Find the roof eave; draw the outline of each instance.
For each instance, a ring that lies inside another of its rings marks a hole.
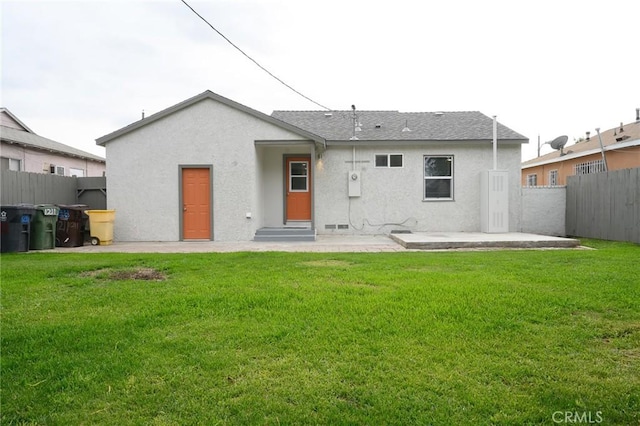
[[[44,147],[24,142],[2,137],[1,141],[14,145],[24,146],[23,147],[40,151],[53,153],[64,156],[69,157],[73,157],[91,161],[105,163],[107,159],[97,156],[88,156],[80,154],[71,153],[55,149],[49,148]]]

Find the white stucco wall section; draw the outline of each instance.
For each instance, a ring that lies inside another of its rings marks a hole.
[[[267,198],[259,189],[266,187],[261,181],[261,170],[264,166],[257,163],[256,140],[300,140],[301,136],[211,99],[205,99],[161,119],[123,135],[106,143],[107,159],[107,180],[108,208],[117,210],[113,236],[116,241],[178,241],[180,234],[179,222],[180,210],[179,166],[211,165],[213,176],[212,200],[213,207],[214,241],[251,240],[255,232],[264,222],[263,208]],[[246,219],[246,212],[252,212],[253,219]]]
[[[521,189],[522,193],[522,232],[554,236],[566,236],[566,186],[556,186],[554,187],[524,187]]]
[[[445,231],[480,232],[480,172],[493,168],[492,144],[473,142],[466,143],[444,142],[437,144],[427,144],[416,146],[395,146],[391,148],[366,146],[357,148],[355,169],[361,172],[361,197],[348,198],[348,172],[354,168],[352,161],[352,147],[330,147],[316,164],[315,172],[316,182],[316,227],[319,233],[348,233],[385,234],[394,229],[404,229],[416,232]],[[425,155],[452,155],[454,159],[454,201],[423,201],[424,184],[423,159]],[[520,157],[521,147],[517,145],[500,145],[498,152],[499,169],[509,171],[509,231],[520,231],[521,208],[520,195]],[[404,153],[404,168],[375,168],[374,155],[385,153]],[[348,225],[348,229],[327,230],[325,225]]]

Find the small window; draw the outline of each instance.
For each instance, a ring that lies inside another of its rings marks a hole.
[[[555,186],[558,185],[558,170],[551,170],[549,173],[549,180],[548,184],[551,186]]]
[[[537,174],[530,174],[528,175],[527,176],[527,186],[537,186]]]
[[[64,176],[65,174],[65,168],[62,166],[57,166],[52,164],[51,166],[50,164],[50,173],[53,174]]]
[[[2,157],[2,168],[5,169],[12,171],[21,171],[21,161],[20,159],[16,159],[4,157]]]
[[[375,154],[375,168],[403,168],[403,154]]]
[[[424,156],[424,200],[453,200],[453,156]]]

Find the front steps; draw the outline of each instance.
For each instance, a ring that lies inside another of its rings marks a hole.
[[[303,242],[308,241],[312,242],[316,240],[316,230],[308,227],[298,227],[288,226],[286,227],[266,227],[257,230],[254,237],[254,241],[263,242]]]

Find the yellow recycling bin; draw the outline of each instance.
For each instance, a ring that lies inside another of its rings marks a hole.
[[[89,222],[91,241],[91,245],[110,245],[113,241],[113,228],[115,217],[115,210],[85,210],[89,217]]]

